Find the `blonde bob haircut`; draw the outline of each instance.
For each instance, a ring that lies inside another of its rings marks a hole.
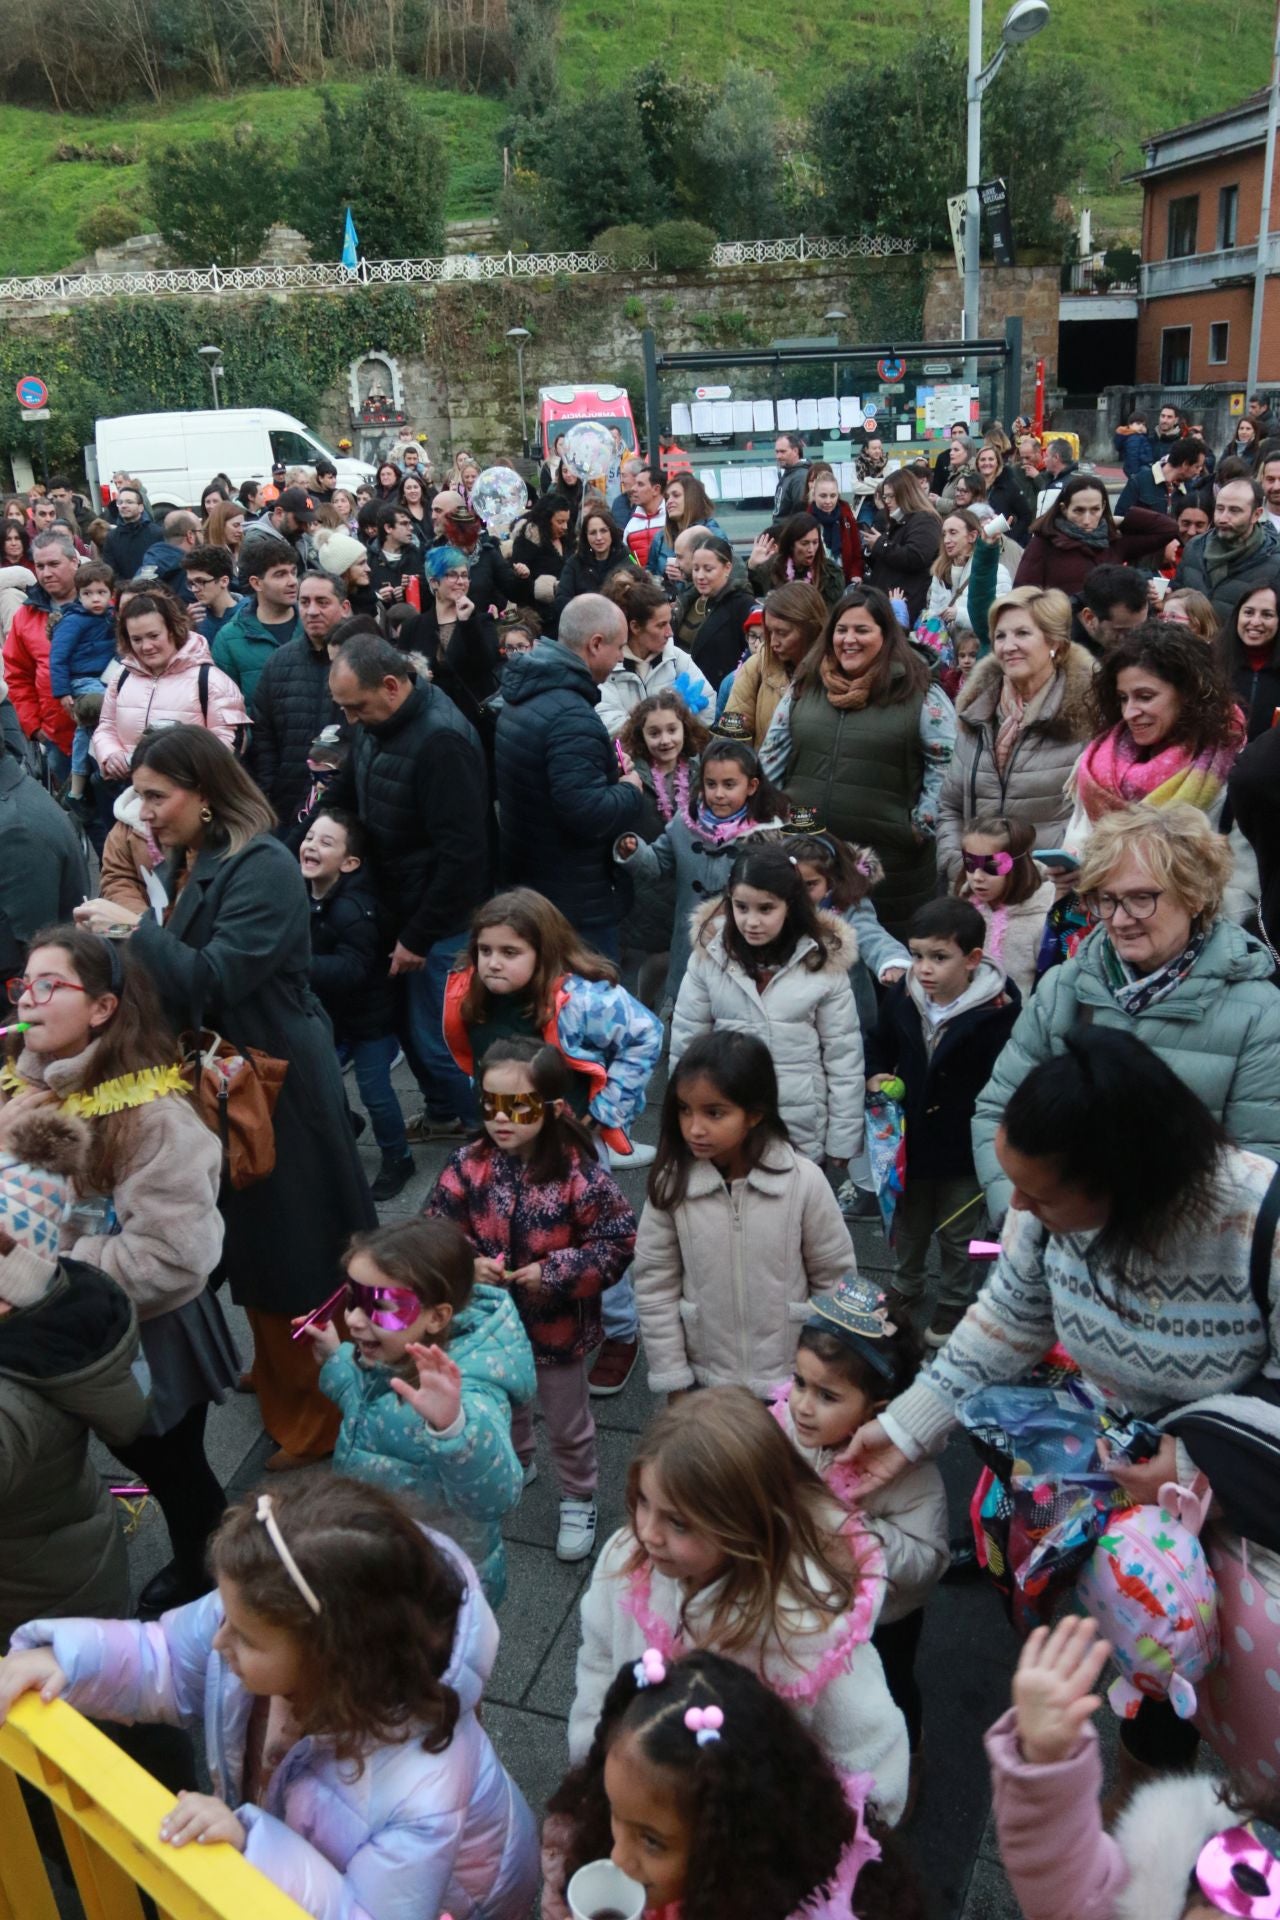
[[[1043,589],[1032,585],[1015,588],[993,601],[988,613],[988,633],[994,641],[998,623],[1005,612],[1018,609],[1026,611],[1049,645],[1055,666],[1061,666],[1071,642],[1072,607],[1068,596],[1059,589]]]
[[[1082,895],[1106,889],[1108,878],[1128,853],[1145,866],[1156,886],[1171,895],[1192,916],[1210,924],[1217,919],[1234,862],[1229,844],[1210,824],[1205,814],[1188,804],[1175,804],[1161,810],[1145,804],[1124,808],[1105,815],[1095,824],[1083,854],[1076,887]]]

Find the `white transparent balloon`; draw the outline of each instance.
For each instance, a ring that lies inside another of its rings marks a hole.
[[[615,457],[614,443],[608,431],[593,422],[584,422],[568,430],[565,439],[564,456],[578,475],[588,481],[605,478]]]
[[[527,510],[528,490],[521,476],[510,468],[495,466],[480,472],[471,493],[471,506],[490,532],[502,536],[509,532],[517,519]]]

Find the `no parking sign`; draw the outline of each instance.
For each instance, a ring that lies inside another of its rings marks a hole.
[[[23,409],[35,409],[44,408],[48,401],[48,390],[46,385],[37,375],[25,375],[18,380],[15,389],[16,398]]]
[[[896,384],[903,380],[907,365],[903,358],[896,356],[881,358],[877,363],[877,370],[880,380],[887,384]]]

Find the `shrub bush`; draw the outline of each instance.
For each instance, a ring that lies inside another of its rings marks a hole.
[[[659,269],[673,271],[706,268],[718,237],[711,228],[693,220],[674,220],[660,223],[654,227],[652,235],[653,249]]]
[[[610,256],[617,266],[649,265],[653,252],[654,242],[652,230],[638,224],[622,224],[609,227],[596,235],[590,243],[592,250]]]
[[[75,229],[77,241],[86,252],[117,246],[126,240],[147,230],[145,217],[136,210],[117,201],[106,201],[92,208],[81,218]]]

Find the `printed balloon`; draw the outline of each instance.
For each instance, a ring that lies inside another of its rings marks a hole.
[[[471,504],[490,532],[501,537],[509,533],[516,520],[527,510],[528,490],[521,476],[510,468],[496,466],[485,469],[478,477],[472,490]]]
[[[593,422],[584,422],[568,430],[565,439],[565,456],[571,466],[580,477],[587,481],[605,478],[615,457],[613,439],[606,429]]]

